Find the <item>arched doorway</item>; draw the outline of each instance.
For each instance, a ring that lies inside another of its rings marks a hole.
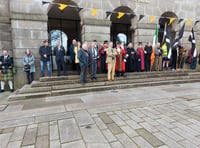
[[[75,39],[81,41],[81,31],[80,18],[78,10],[76,3],[73,2],[69,0],[56,0],[53,2],[58,3],[67,4],[68,6],[67,8],[62,11],[61,12],[58,8],[58,5],[52,5],[48,13],[48,30],[49,34],[52,30],[59,30],[66,34],[68,38],[67,49],[68,49],[73,39]],[[63,40],[61,36],[61,42],[63,45]],[[71,7],[68,5],[74,6],[76,7]]]
[[[58,9],[58,5],[51,5],[51,8],[49,9],[48,16],[48,24],[49,40],[51,44],[52,47],[54,47],[56,41],[54,40],[60,41],[61,45],[62,45],[65,47],[67,55],[65,58],[66,62],[70,64],[69,50],[68,50],[70,45],[71,45],[73,39],[75,39],[79,41],[81,41],[81,28],[79,12],[78,8],[76,3],[75,3],[70,0],[54,0],[55,3],[59,3],[66,4],[69,6],[62,11]],[[55,58],[53,55],[52,60],[52,69],[55,70],[57,69],[56,62],[55,63]]]
[[[131,14],[134,14],[134,12],[129,8],[125,6],[122,6],[117,8],[113,11],[117,13],[114,13],[112,14],[110,19],[112,23],[111,28],[111,35],[110,37],[112,42],[113,40],[114,44],[116,41],[120,39],[124,39],[126,44],[133,41],[133,31],[131,30],[132,22],[132,18],[133,18]],[[117,12],[121,12],[126,13],[123,17],[119,19],[117,18],[118,14]]]
[[[166,12],[162,14],[159,20],[159,24],[160,26],[158,34],[158,43],[159,41],[162,45],[164,31],[165,25],[166,24],[168,28],[169,32],[170,39],[171,43],[175,38],[176,36],[176,32],[175,29],[177,24],[176,22],[177,20],[175,19],[169,26],[170,18],[178,18],[176,14],[172,12]]]

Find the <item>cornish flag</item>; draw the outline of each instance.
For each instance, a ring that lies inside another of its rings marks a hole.
[[[196,43],[194,33],[193,27],[192,29],[188,40],[191,42],[192,46],[192,50],[191,50],[193,54],[193,57],[196,57],[197,56]]]

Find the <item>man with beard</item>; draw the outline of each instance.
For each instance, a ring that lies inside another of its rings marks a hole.
[[[126,71],[129,72],[134,72],[135,70],[135,51],[133,47],[133,45],[134,44],[130,43],[128,45],[128,49],[127,47],[126,51],[128,55],[126,65]]]

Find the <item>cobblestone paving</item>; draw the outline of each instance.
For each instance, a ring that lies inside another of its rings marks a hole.
[[[58,102],[68,99],[76,98],[80,97],[84,103],[70,104],[65,104],[57,106],[43,107],[31,109],[24,109],[27,102],[20,102],[8,104],[8,106],[4,111],[0,112],[0,148],[61,148],[124,148],[135,148],[139,147],[144,148],[151,148],[155,147],[160,148],[180,148],[185,147],[196,148],[200,147],[200,91],[199,93],[200,83],[196,83],[192,84],[174,85],[155,87],[151,87],[123,90],[113,93],[101,93],[85,94],[73,96],[73,95],[57,99]],[[105,99],[111,97],[116,99],[113,103],[109,101],[106,103]],[[52,105],[53,98],[45,98],[46,102],[50,101]],[[103,95],[104,103],[100,100]]]

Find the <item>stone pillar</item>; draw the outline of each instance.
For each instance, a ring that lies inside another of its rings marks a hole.
[[[40,73],[40,68],[39,59],[40,57],[38,51],[39,48],[42,44],[43,40],[48,39],[47,24],[48,17],[45,15],[36,14],[16,13],[12,13],[11,16],[12,39],[13,41],[13,51],[14,59],[17,69],[17,73],[15,76],[15,87],[18,88],[22,86],[23,84],[27,83],[27,81],[25,73],[23,70],[23,65],[22,61],[23,57],[25,54],[25,49],[27,49],[27,48],[31,50],[36,59],[36,67],[35,80],[38,80]]]
[[[1,33],[0,38],[0,54],[1,56],[1,52],[2,48],[7,48],[9,50],[9,54],[12,55],[12,47],[11,32],[10,17],[9,8],[9,4],[7,0],[0,0],[0,35]]]
[[[101,43],[105,40],[110,40],[110,28],[111,22],[108,20],[104,20],[88,19],[84,19],[82,23],[82,41],[85,42],[83,41],[92,42],[93,40],[97,40],[100,44]]]
[[[135,36],[134,40],[135,50],[137,47],[138,42],[142,42],[144,46],[147,42],[151,42],[152,44],[154,35],[155,34],[156,24],[143,23],[139,23],[136,25],[135,32]]]

